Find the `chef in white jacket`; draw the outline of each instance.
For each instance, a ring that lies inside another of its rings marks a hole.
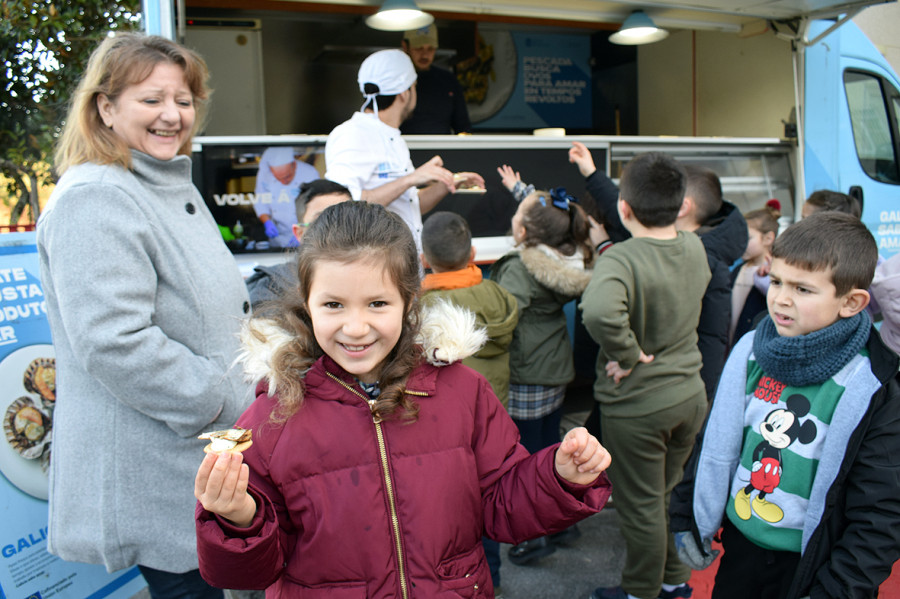
[[[402,139],[399,127],[412,113],[416,105],[416,71],[408,55],[400,50],[384,50],[372,54],[363,61],[358,74],[358,83],[365,100],[362,109],[332,131],[326,143],[326,178],[346,186],[354,199],[377,203],[398,214],[411,229],[421,253],[422,215],[435,207],[440,200],[459,186],[484,186],[484,179],[476,173],[453,173],[445,168],[439,155],[417,168],[413,167],[406,142]]]
[[[255,189],[254,209],[272,246],[283,248],[297,246],[297,241],[292,232],[292,225],[297,224],[295,202],[302,184],[319,178],[318,172],[313,166],[296,159],[294,147],[277,146],[266,149],[260,160]]]

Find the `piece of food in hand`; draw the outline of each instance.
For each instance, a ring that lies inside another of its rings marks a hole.
[[[253,432],[249,429],[245,429],[237,427],[231,429],[207,432],[198,436],[198,439],[210,440],[210,443],[203,448],[206,453],[241,453],[252,445],[251,437]]]
[[[466,175],[462,173],[454,173],[453,178],[454,184],[457,192],[463,191],[472,193],[477,192],[479,193],[487,191],[483,188],[476,184],[468,184]]]

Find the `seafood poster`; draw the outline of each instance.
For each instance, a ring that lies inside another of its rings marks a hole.
[[[52,428],[56,381],[55,361],[43,292],[39,277],[39,264],[34,232],[0,234],[0,382],[0,412],[3,416],[0,444],[0,599],[80,599],[129,598],[146,586],[136,567],[110,574],[101,566],[66,562],[47,552],[48,470],[52,454]]]
[[[466,70],[471,59],[457,65],[457,75],[466,93],[467,106],[475,129],[531,129],[549,127],[588,129],[592,126],[592,86],[590,61],[590,37],[586,35],[540,34],[500,31],[485,31],[480,33],[477,42],[480,59],[477,69]]]

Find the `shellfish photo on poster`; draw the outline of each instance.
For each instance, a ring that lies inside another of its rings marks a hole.
[[[0,444],[0,599],[79,599],[128,598],[138,593],[146,584],[136,567],[108,574],[103,566],[67,562],[47,552],[48,514],[48,475],[52,457],[53,414],[57,399],[55,358],[40,278],[35,232],[0,234],[0,382],[0,412],[3,416]]]

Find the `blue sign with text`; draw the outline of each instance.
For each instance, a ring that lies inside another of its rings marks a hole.
[[[51,457],[53,415],[56,399],[56,367],[40,276],[35,232],[0,234],[0,382],[0,411],[4,433],[0,437],[0,599],[105,599],[127,599],[147,586],[136,567],[109,574],[102,566],[67,562],[47,552],[48,522],[48,473]]]
[[[476,129],[530,129],[548,127],[579,128],[590,128],[592,124],[590,53],[590,38],[584,35],[535,34],[511,32],[515,64],[515,81],[504,105],[490,117],[477,123]],[[495,70],[513,67],[511,61],[502,54],[503,43],[501,37],[495,44]]]

